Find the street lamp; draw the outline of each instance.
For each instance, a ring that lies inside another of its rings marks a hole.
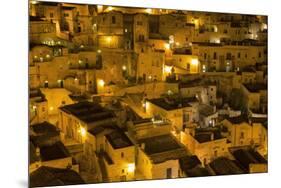
[[[127,170],[130,174],[131,173],[135,171],[135,164],[134,163],[130,163],[129,165],[128,163]]]

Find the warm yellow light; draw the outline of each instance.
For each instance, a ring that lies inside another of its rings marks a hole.
[[[32,4],[37,4],[39,2],[35,0],[33,0],[29,2]]]
[[[176,46],[179,46],[181,44],[178,42],[176,42]]]
[[[165,49],[168,50],[170,49],[170,45],[167,43],[165,43],[164,46]]]
[[[48,54],[47,53],[46,58],[50,58],[50,55]]]
[[[152,13],[152,9],[149,8],[145,10],[146,13],[151,14]]]
[[[105,83],[104,80],[100,79],[98,82],[98,85],[102,87],[106,84]]]
[[[86,136],[86,129],[82,127],[81,126],[79,131],[78,132],[82,135],[80,136],[84,136],[82,137]]]
[[[50,111],[51,111],[55,108],[52,107],[50,107]]]
[[[101,53],[102,52],[99,48],[99,50],[97,50],[97,53]]]
[[[165,66],[165,69],[164,69],[166,73],[171,73],[171,71],[172,67],[170,66]]]
[[[135,171],[135,164],[133,163],[129,164],[128,165],[127,170],[130,174],[131,173]]]
[[[110,43],[112,39],[112,37],[107,37],[107,39],[106,39],[108,43]]]
[[[198,59],[192,59],[191,62],[192,65],[198,65]]]
[[[124,71],[128,68],[124,65],[122,67],[123,72]]]
[[[113,9],[114,8],[110,6],[109,8],[108,6],[108,11],[112,11]]]

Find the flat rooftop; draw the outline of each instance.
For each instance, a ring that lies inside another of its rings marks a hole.
[[[60,107],[61,110],[67,113],[71,114],[75,116],[79,119],[87,123],[91,123],[99,121],[106,119],[114,118],[115,116],[113,112],[107,109],[96,103],[86,101],[82,101],[84,102],[81,102]]]
[[[211,168],[215,171],[216,175],[223,175],[238,174],[242,174],[246,172],[242,170],[237,163],[237,162],[234,161],[224,157],[221,157],[216,159],[209,164]]]
[[[150,155],[163,152],[170,151],[181,148],[182,147],[171,134],[167,134],[165,135],[157,136],[143,139],[139,140],[139,143],[143,143],[145,144],[145,148],[144,150],[146,154]]]
[[[120,129],[117,129],[112,132],[106,135],[106,137],[107,139],[114,149],[118,149],[127,147],[132,146],[133,146],[133,144],[126,134]]]
[[[194,97],[188,98],[172,98],[174,97],[169,98],[165,97],[167,98],[162,98],[148,99],[147,101],[168,111],[173,110],[174,110],[187,107],[191,107],[192,106],[188,103],[195,102],[198,100]]]
[[[215,128],[198,128],[200,129],[195,129],[195,134],[194,138],[200,143],[203,143],[224,138],[221,134],[220,130]]]

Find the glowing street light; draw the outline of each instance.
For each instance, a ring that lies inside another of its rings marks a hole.
[[[164,47],[167,51],[168,50],[170,49],[170,44],[166,43],[165,42]]]
[[[86,129],[82,127],[81,126],[78,132],[82,135],[81,136],[85,137],[86,135]]]
[[[100,87],[104,87],[105,84],[104,80],[100,79],[98,82],[98,84]]]
[[[191,64],[195,66],[198,65],[198,59],[192,59],[191,62]]]
[[[165,66],[164,71],[167,73],[171,73],[172,67],[170,66]]]
[[[97,51],[97,53],[101,54],[99,53],[103,52],[99,49]]]
[[[130,174],[131,173],[135,171],[135,164],[134,163],[130,163],[129,165],[128,163],[127,170]]]
[[[124,64],[122,67],[123,72],[124,71],[128,70],[127,69],[127,68]]]

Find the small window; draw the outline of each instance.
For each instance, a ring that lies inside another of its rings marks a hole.
[[[54,14],[52,13],[50,13],[50,18],[53,18],[54,16]]]
[[[121,152],[121,158],[124,158],[124,154],[125,153]]]
[[[237,57],[240,58],[241,56],[240,52],[238,52]]]
[[[137,25],[142,25],[142,22],[141,21],[137,21]]]
[[[64,17],[69,17],[69,14],[68,13],[64,13]]]
[[[124,173],[124,169],[122,169],[122,173]]]
[[[261,56],[261,52],[259,52],[259,58],[261,58],[262,54]]]

